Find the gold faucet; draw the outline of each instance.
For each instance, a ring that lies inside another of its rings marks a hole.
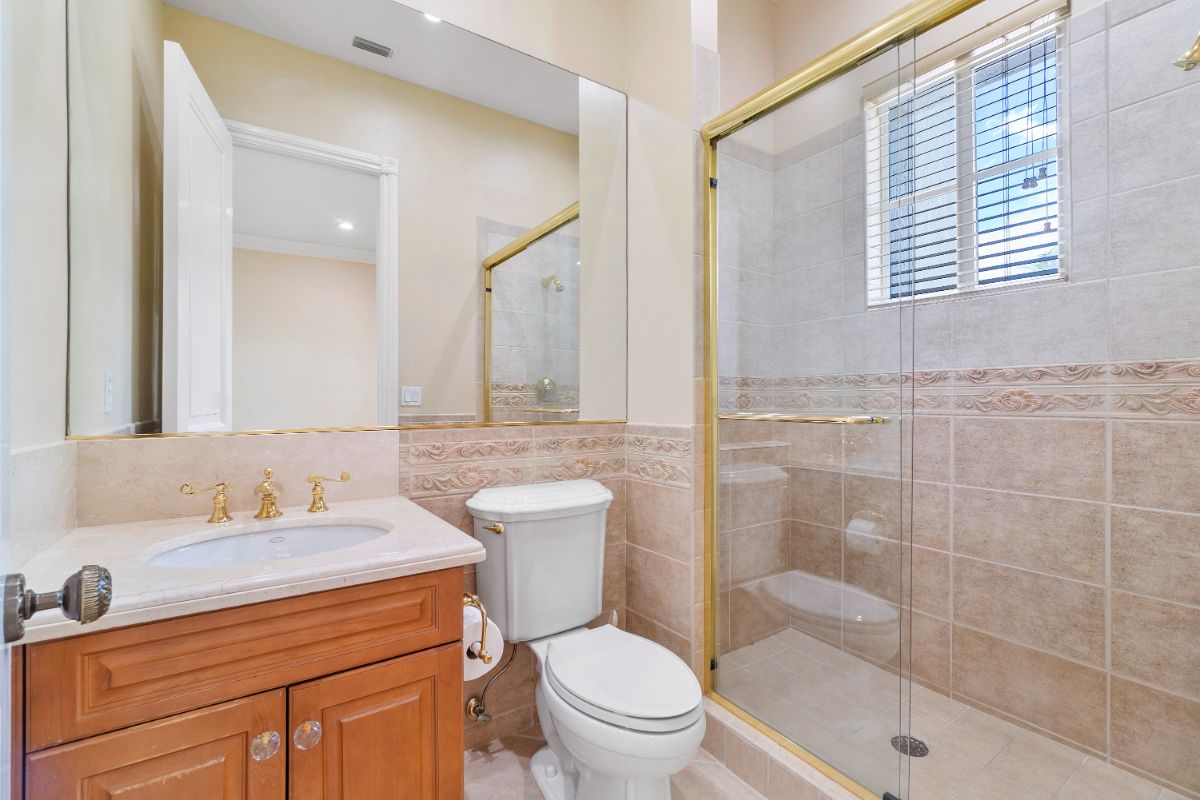
[[[207,521],[210,524],[218,524],[228,522],[233,519],[227,509],[227,497],[226,490],[233,485],[225,482],[219,482],[215,485],[201,489],[196,489],[189,482],[180,486],[180,492],[185,495],[190,496],[200,493],[215,490],[212,513]]]
[[[273,469],[268,467],[264,471],[264,480],[259,483],[253,493],[261,498],[260,510],[254,515],[255,519],[270,519],[277,518],[283,515],[276,502],[278,495],[282,493],[282,487],[277,487],[273,482]]]
[[[328,507],[324,499],[325,490],[323,484],[325,481],[339,483],[347,482],[350,478],[350,474],[346,471],[342,471],[338,478],[333,478],[316,475],[309,475],[306,481],[312,484],[312,500],[307,512],[318,513],[328,511]]]

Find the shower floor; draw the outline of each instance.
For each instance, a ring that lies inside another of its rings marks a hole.
[[[897,790],[898,755],[889,743],[898,726],[900,684],[897,676],[801,632],[789,629],[720,657],[716,688],[720,694],[876,793]],[[1006,722],[929,689],[913,685],[911,734],[929,745],[930,755],[912,759],[911,783],[904,800],[995,800],[1002,798],[1040,800],[1182,800],[1186,798],[1118,768],[1032,732]]]

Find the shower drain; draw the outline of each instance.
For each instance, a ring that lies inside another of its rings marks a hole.
[[[891,738],[891,746],[899,753],[913,757],[923,757],[928,755],[930,751],[927,745],[918,738],[905,735],[898,735]]]

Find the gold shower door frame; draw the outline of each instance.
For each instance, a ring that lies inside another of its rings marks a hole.
[[[491,397],[492,367],[493,270],[538,242],[578,219],[580,215],[580,203],[576,201],[507,245],[488,256],[482,262],[483,276],[483,423],[491,423],[493,414]]]
[[[788,104],[806,92],[854,68],[897,43],[916,36],[983,2],[983,0],[916,0],[892,15],[706,123],[700,131],[704,152],[703,198],[704,252],[705,436],[705,525],[706,531],[705,564],[705,656],[710,665],[716,657],[716,625],[718,528],[718,423],[719,417],[717,332],[718,302],[718,205],[717,201],[718,143],[725,137]],[[715,691],[711,669],[704,674],[704,691],[708,697],[863,800],[878,800],[877,796],[837,769],[768,726]]]

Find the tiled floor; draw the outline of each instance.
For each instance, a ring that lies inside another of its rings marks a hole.
[[[464,800],[544,800],[529,771],[529,759],[545,743],[540,738],[516,736],[495,740],[484,747],[465,753],[465,768],[466,776]],[[690,766],[672,779],[672,800],[762,800],[762,796],[743,782],[706,752],[702,751]]]
[[[721,657],[716,689],[724,696],[880,795],[899,786],[900,760],[889,741],[897,733],[900,704],[899,677],[798,631],[787,630]],[[992,800],[1014,798],[1041,800],[1184,800],[1181,796],[1051,740],[998,719],[925,688],[914,686],[912,697],[912,733],[930,746],[929,756],[912,759],[911,787],[900,794],[907,800]]]

